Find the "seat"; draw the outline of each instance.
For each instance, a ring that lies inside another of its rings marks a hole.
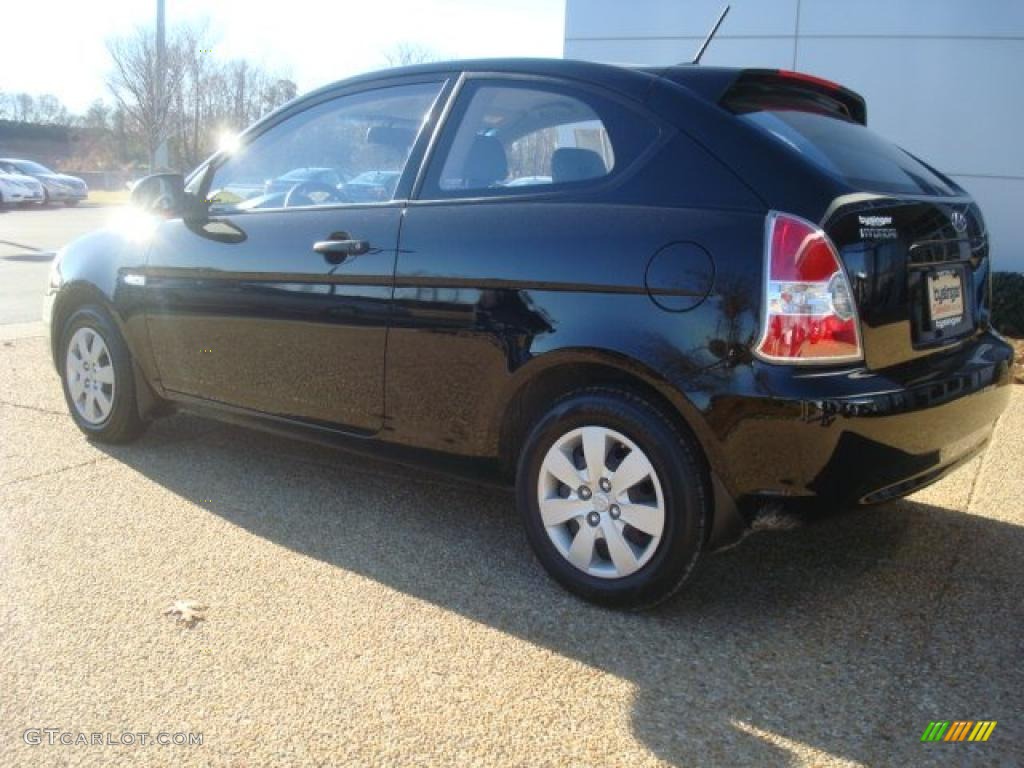
[[[607,175],[607,169],[601,156],[595,151],[584,149],[567,147],[558,149],[554,151],[551,162],[552,180],[554,184],[575,182]]]
[[[488,188],[505,179],[508,174],[508,163],[503,145],[496,137],[484,135],[476,136],[465,161],[463,175],[467,189]]]

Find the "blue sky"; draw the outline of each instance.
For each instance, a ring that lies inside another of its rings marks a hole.
[[[564,0],[289,0],[268,3],[261,0],[166,0],[168,25],[178,20],[208,20],[214,40],[212,55],[226,58],[243,57],[289,74],[298,84],[301,92],[353,74],[386,66],[384,53],[401,41],[419,44],[450,58],[505,56],[561,56],[563,40]],[[154,24],[156,0],[32,0],[5,3],[3,44],[5,65],[0,71],[0,91],[55,94],[75,113],[84,110],[96,97],[110,99],[104,82],[110,66],[104,40],[130,32],[136,26]]]

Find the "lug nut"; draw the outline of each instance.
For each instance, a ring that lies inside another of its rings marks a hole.
[[[592,493],[589,487],[584,485],[578,489],[578,494],[581,499],[585,501],[591,499]]]
[[[587,519],[588,523],[595,528],[600,522],[600,515],[596,512],[592,512],[588,514]]]
[[[601,478],[599,482],[599,486],[602,492],[609,492],[611,489],[611,484],[609,478]]]
[[[619,519],[621,512],[619,506],[615,504],[610,506],[609,511],[610,517],[614,520]]]

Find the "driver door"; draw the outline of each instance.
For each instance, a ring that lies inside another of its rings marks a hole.
[[[417,81],[341,95],[292,112],[252,138],[205,174],[204,189],[195,189],[211,203],[205,222],[168,221],[157,231],[148,257],[145,279],[146,314],[154,360],[163,388],[170,393],[367,434],[380,430],[384,419],[384,354],[390,316],[402,194],[415,170],[410,161],[443,83]],[[384,199],[370,203],[348,196],[344,182],[369,171],[390,171],[400,180]],[[302,169],[335,169],[340,183],[305,176]]]

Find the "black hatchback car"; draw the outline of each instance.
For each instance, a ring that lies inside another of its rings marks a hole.
[[[453,454],[485,461],[515,482],[520,513],[535,553],[556,581],[587,599],[618,606],[650,605],[680,588],[702,553],[735,540],[764,503],[871,504],[911,493],[980,451],[1008,400],[1010,347],[989,328],[990,261],[985,226],[977,206],[953,180],[867,129],[864,99],[839,85],[795,72],[684,67],[633,69],[559,60],[504,60],[425,65],[360,77],[326,87],[289,104],[246,131],[235,151],[218,153],[189,176],[151,176],[134,190],[136,210],[117,225],[64,247],[54,264],[47,300],[54,358],[73,420],[92,439],[123,442],[139,435],[147,420],[178,405],[273,429],[427,456]],[[384,200],[353,199],[341,185],[306,179],[265,188],[292,169],[322,167],[351,178],[385,173],[395,180]]]

